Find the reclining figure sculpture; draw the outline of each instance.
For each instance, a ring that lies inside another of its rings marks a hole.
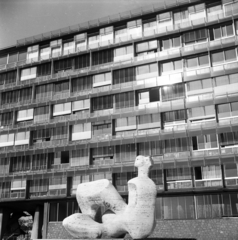
[[[155,226],[155,214],[156,186],[152,180],[148,177],[149,171],[153,164],[152,157],[136,156],[135,165],[138,169],[138,177],[132,179],[128,181],[128,189],[129,193],[128,202],[128,206],[124,201],[112,184],[106,179],[85,183],[79,184],[77,189],[76,198],[82,213],[76,213],[64,219],[63,224],[64,227],[73,237],[82,239],[87,238],[115,238],[123,236],[128,232],[133,239],[139,239],[149,237]],[[95,222],[95,217],[98,210],[101,206],[106,207],[106,211],[102,217],[102,223]]]

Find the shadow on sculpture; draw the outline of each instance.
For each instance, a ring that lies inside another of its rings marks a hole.
[[[121,237],[128,233],[134,239],[139,239],[149,237],[155,226],[155,214],[156,186],[148,175],[153,162],[151,157],[138,156],[135,161],[135,165],[138,169],[138,177],[131,179],[128,183],[128,189],[129,193],[128,202],[128,206],[124,201],[113,185],[106,179],[80,184],[78,186],[76,195],[77,201],[82,212],[74,214],[64,219],[63,224],[64,228],[75,238],[116,238]],[[102,218],[102,223],[95,222],[95,217],[98,210],[102,205],[107,209]]]

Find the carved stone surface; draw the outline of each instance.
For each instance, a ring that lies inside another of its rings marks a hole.
[[[80,213],[74,214],[64,219],[63,225],[68,232],[75,238],[117,238],[129,233],[133,239],[139,239],[149,237],[155,226],[155,214],[156,186],[152,180],[148,177],[149,171],[153,164],[151,157],[138,156],[135,161],[135,165],[138,169],[138,177],[131,179],[128,183],[129,196],[127,205],[112,184],[106,179],[80,184],[78,186],[76,195],[77,201],[82,212]],[[105,207],[107,210],[102,217],[102,223],[95,222],[95,217],[97,212],[101,206]]]

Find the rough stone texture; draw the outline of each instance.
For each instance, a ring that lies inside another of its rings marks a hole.
[[[238,240],[238,218],[224,218],[222,219],[214,219],[192,220],[171,220],[157,221],[156,227],[154,231],[148,238],[160,240],[164,239],[169,240],[185,239],[208,240]],[[61,222],[56,223],[50,222],[48,226],[48,233],[47,238],[50,239],[73,239],[64,229]]]
[[[148,237],[155,227],[155,203],[157,191],[154,182],[149,177],[149,170],[154,165],[151,157],[138,156],[135,161],[135,165],[138,169],[138,177],[131,179],[128,183],[129,200],[127,205],[122,198],[113,185],[106,179],[96,181],[87,183],[79,184],[77,189],[76,198],[82,213],[74,214],[64,219],[63,224],[66,230],[75,238],[100,238],[105,237],[114,238],[122,236],[128,233],[135,239],[140,239]],[[102,224],[95,221],[95,217],[98,210],[102,206],[108,210],[102,218]]]

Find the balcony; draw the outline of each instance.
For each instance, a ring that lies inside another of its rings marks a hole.
[[[214,156],[218,156],[220,154],[220,150],[218,148],[216,149],[206,149],[202,150],[192,151],[192,156],[195,157],[205,157]]]
[[[209,179],[205,179],[199,180],[195,180],[195,187],[198,188],[214,187],[222,187],[222,182],[221,178],[213,178]]]
[[[169,190],[180,189],[192,188],[192,180],[175,180],[173,181],[167,181],[167,187]]]
[[[0,195],[0,199],[4,200],[7,199],[25,199],[25,192],[11,192],[3,193],[3,191]]]

